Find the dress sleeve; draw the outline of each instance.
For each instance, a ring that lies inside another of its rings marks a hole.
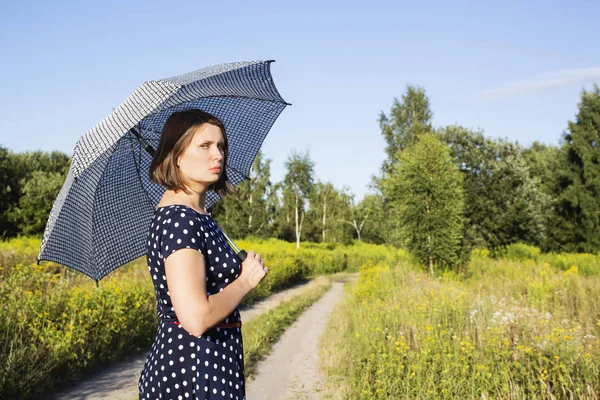
[[[176,210],[167,220],[163,229],[160,248],[160,254],[164,260],[171,254],[179,249],[188,248],[196,249],[204,255],[206,248],[206,240],[205,235],[201,231],[199,219],[193,214],[188,211]]]

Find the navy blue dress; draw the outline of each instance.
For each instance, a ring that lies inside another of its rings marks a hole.
[[[159,325],[155,338],[139,380],[138,389],[140,399],[220,399],[245,400],[245,385],[241,328],[212,328],[199,337],[192,335],[175,322],[177,318],[170,297],[163,261],[175,251],[184,248],[193,248],[203,253],[205,261],[207,295],[216,294],[238,277],[241,272],[241,264],[212,217],[182,205],[170,205],[156,209],[148,235],[148,249],[147,256],[148,268],[155,287]],[[223,322],[233,323],[241,321],[238,306]]]

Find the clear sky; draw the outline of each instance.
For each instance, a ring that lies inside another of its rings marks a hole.
[[[332,182],[338,188],[348,185],[359,200],[366,192],[371,175],[377,173],[384,157],[384,144],[376,119],[381,111],[388,112],[394,97],[401,97],[408,83],[424,87],[431,101],[434,127],[456,124],[484,130],[487,136],[508,138],[527,145],[535,140],[557,145],[568,121],[574,118],[581,91],[600,81],[600,42],[598,38],[599,1],[540,1],[338,1],[183,1],[175,2],[106,0],[98,2],[60,1],[56,2],[2,1],[0,11],[1,88],[0,93],[0,144],[14,151],[37,150],[60,150],[70,155],[78,138],[112,111],[142,82],[176,75],[211,65],[234,61],[276,59],[271,71],[282,96],[293,105],[285,109],[264,143],[263,150],[272,161],[272,180],[280,181],[284,174],[284,162],[291,150],[309,150],[319,179]]]

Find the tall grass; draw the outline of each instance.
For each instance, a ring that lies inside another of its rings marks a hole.
[[[537,260],[489,259],[483,251],[474,255],[465,277],[449,274],[436,278],[431,277],[405,262],[395,267],[382,263],[367,263],[360,271],[359,280],[348,289],[345,299],[335,310],[322,343],[323,367],[328,377],[328,398],[343,399],[500,399],[598,398],[600,391],[600,277],[582,276],[577,265],[564,270],[551,264],[540,254]]]

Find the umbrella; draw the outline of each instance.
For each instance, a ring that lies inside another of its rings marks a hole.
[[[143,83],[114,111],[77,141],[64,185],[55,200],[47,222],[38,257],[38,263],[43,260],[53,261],[80,271],[98,282],[116,268],[145,254],[148,229],[156,206],[166,189],[148,179],[153,150],[157,146],[164,123],[173,112],[194,108],[201,109],[220,118],[227,130],[229,149],[227,172],[230,181],[234,187],[248,178],[250,167],[272,125],[287,105],[279,93],[271,76],[270,60],[221,64],[173,77]],[[211,189],[206,195],[206,207],[210,208],[220,197]],[[239,251],[228,237],[235,251]]]

